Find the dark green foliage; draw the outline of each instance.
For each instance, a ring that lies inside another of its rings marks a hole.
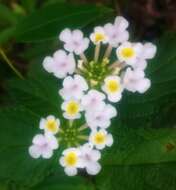
[[[176,132],[175,126],[176,100],[176,35],[171,33],[164,35],[157,43],[158,50],[156,58],[149,63],[147,70],[147,76],[151,79],[152,85],[149,91],[144,94],[134,94],[125,92],[122,100],[117,106],[119,116],[114,119],[110,129],[114,138],[114,143],[112,147],[102,152],[102,171],[98,176],[94,177],[85,176],[82,172],[78,177],[69,178],[65,175],[62,168],[58,165],[58,159],[62,150],[60,149],[55,154],[52,160],[35,160],[31,158],[28,153],[28,148],[34,135],[39,132],[38,126],[40,118],[52,114],[62,119],[62,113],[60,107],[62,101],[58,94],[60,83],[55,77],[45,72],[41,65],[44,55],[49,53],[55,44],[49,42],[44,46],[45,40],[56,38],[61,29],[68,27],[81,28],[86,26],[99,18],[103,18],[107,14],[113,12],[109,9],[92,5],[85,6],[79,5],[80,6],[65,4],[52,4],[46,2],[43,8],[32,13],[19,23],[16,29],[16,36],[19,41],[35,42],[43,40],[43,43],[35,44],[35,47],[28,50],[22,55],[27,59],[33,59],[34,63],[30,65],[29,71],[25,80],[16,79],[12,79],[7,82],[5,86],[8,93],[6,100],[10,106],[5,108],[0,108],[0,189],[5,190],[41,190],[71,190],[75,189],[80,190],[145,190],[175,190],[176,186],[175,162],[176,160]],[[0,6],[0,13],[6,19],[9,24],[0,34],[0,42],[9,38],[8,34],[14,35],[14,26],[16,19],[10,11],[2,6]],[[31,12],[36,5],[27,0],[22,2],[27,12]]]
[[[85,5],[87,6],[81,5],[75,5],[68,3],[58,3],[60,4],[56,4],[50,5],[36,12],[35,12],[29,16],[17,25],[17,29],[16,33],[18,41],[25,41],[32,42],[51,39],[52,38],[56,38],[60,31],[66,27],[75,28],[82,28],[94,21],[112,12],[112,10],[101,6],[99,7],[92,5]]]

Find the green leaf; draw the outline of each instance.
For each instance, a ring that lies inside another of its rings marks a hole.
[[[150,163],[150,164],[176,161],[176,128],[159,129],[155,129],[149,128],[143,126],[136,128],[127,127],[122,124],[118,124],[117,120],[111,127],[113,138],[114,136],[114,143],[112,147],[104,152],[103,153],[103,159],[102,161],[103,165],[111,165],[115,166],[120,165],[128,165],[143,164]]]
[[[10,39],[13,37],[14,37],[15,27],[9,27],[5,29],[0,32],[0,42],[1,44],[5,43]]]
[[[137,189],[144,190],[175,190],[176,184],[175,178],[176,178],[175,170],[176,168],[176,164],[174,163],[167,163],[165,164],[148,165],[128,166],[111,166],[103,168],[103,170],[100,174],[100,175],[96,177],[96,182],[97,190],[117,190],[115,189],[122,190],[139,190]]]
[[[37,134],[38,130],[39,117],[34,114],[30,111],[22,107],[20,108],[11,108],[0,110],[1,129],[0,138],[0,180],[13,182],[22,186],[33,186],[37,183],[41,182],[45,176],[53,172],[54,168],[57,167],[56,157],[53,157],[53,159],[47,160],[43,160],[41,159],[35,160],[30,157],[28,152],[28,148],[31,144],[32,137]]]
[[[0,3],[0,18],[5,21],[11,24],[16,24],[17,21],[16,16],[9,8],[4,5]]]
[[[57,79],[53,76],[49,74],[42,68],[41,64],[38,64],[39,68],[38,70],[37,68],[37,64],[35,64],[34,67],[35,73],[33,70],[33,74],[29,73],[29,78],[28,76],[26,80],[14,79],[13,79],[8,82],[9,92],[12,102],[13,102],[17,105],[22,105],[37,115],[41,117],[44,117],[50,114],[52,114],[56,116],[60,116],[61,114],[61,110],[59,105],[61,104],[61,99],[58,94],[58,86],[59,84]]]
[[[31,189],[32,190],[59,190],[57,189],[66,190],[94,190],[93,185],[87,180],[82,177],[77,176],[73,177],[66,177],[63,171],[63,169],[61,170],[57,170],[57,172],[52,175],[47,177],[43,182]]]
[[[105,16],[107,14],[111,13],[111,9],[106,8],[101,6],[87,5],[75,5],[68,3],[59,3],[57,4],[53,4],[33,13],[17,25],[17,30],[16,32],[17,36],[17,40],[22,41],[34,42],[36,41],[47,40],[53,38],[57,38],[57,36],[61,30],[67,27],[82,28],[94,21]]]

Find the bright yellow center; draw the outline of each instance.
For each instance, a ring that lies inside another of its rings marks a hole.
[[[67,154],[64,159],[65,159],[65,161],[66,165],[71,167],[75,166],[78,160],[78,157],[76,153],[75,152],[71,152]]]
[[[93,140],[95,144],[103,144],[104,143],[106,139],[106,135],[105,134],[101,132],[97,132],[94,137]]]
[[[109,80],[106,85],[107,86],[107,90],[111,93],[115,93],[116,92],[120,89],[120,85],[118,81],[114,80]]]
[[[133,48],[129,47],[125,48],[124,47],[121,51],[122,56],[125,58],[130,58],[134,56],[135,54],[135,52]]]
[[[95,42],[98,43],[96,42],[100,42],[104,40],[105,40],[105,35],[101,33],[96,33],[95,36]]]
[[[52,120],[48,120],[46,124],[46,128],[50,131],[54,133],[57,132],[58,127],[57,123],[53,118]]]
[[[79,111],[79,104],[78,103],[74,101],[71,101],[67,104],[66,109],[67,114],[72,115],[76,115]]]

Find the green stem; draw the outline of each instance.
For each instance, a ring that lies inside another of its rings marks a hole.
[[[24,78],[18,70],[14,67],[12,63],[8,58],[2,49],[0,47],[0,54],[4,60],[8,65],[20,79],[24,79]]]
[[[105,58],[109,58],[109,57],[111,54],[112,50],[112,46],[110,45],[109,44],[105,52],[104,57]]]
[[[86,57],[84,53],[83,53],[81,54],[80,55],[81,60],[82,59],[85,64],[88,63],[87,57]]]
[[[69,120],[69,127],[72,127],[73,125],[73,121],[75,120]]]
[[[99,44],[101,43],[97,44],[95,48],[95,52],[94,59],[95,63],[97,63],[99,58],[100,50],[101,44]]]
[[[78,131],[82,131],[88,128],[87,124],[82,125],[79,129],[78,127]]]
[[[78,138],[82,140],[88,140],[89,137],[85,135],[79,135]]]

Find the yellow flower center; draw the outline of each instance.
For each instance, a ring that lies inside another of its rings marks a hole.
[[[97,132],[94,137],[93,140],[95,144],[103,144],[104,143],[106,139],[106,135],[105,134],[101,132]]]
[[[125,48],[124,47],[121,51],[122,56],[125,58],[130,58],[134,56],[135,54],[135,52],[133,48],[129,47]]]
[[[65,161],[66,165],[71,167],[75,166],[78,160],[78,157],[76,153],[75,152],[71,152],[67,154],[64,159],[65,159]]]
[[[96,42],[100,42],[104,40],[105,40],[105,35],[101,33],[96,33],[95,36],[95,42],[98,43]]]
[[[48,122],[47,120],[46,127],[49,131],[50,131],[54,133],[57,132],[58,128],[57,122],[54,120],[49,120]]]
[[[120,85],[118,81],[114,80],[109,80],[106,85],[107,86],[107,90],[111,93],[115,93],[115,92],[119,91],[120,87]]]
[[[74,101],[70,101],[67,105],[66,108],[66,112],[70,115],[76,115],[79,111],[79,104],[78,103]]]

